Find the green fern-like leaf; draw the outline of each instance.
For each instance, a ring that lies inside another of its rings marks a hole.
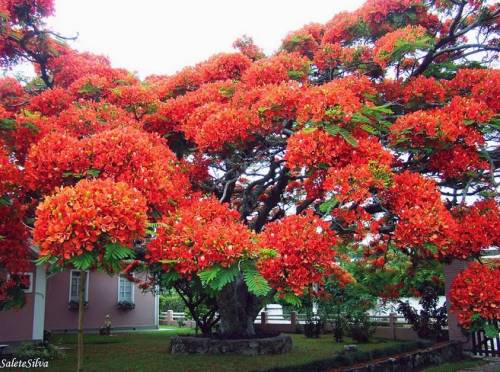
[[[238,267],[237,265],[233,265],[232,267],[225,269],[221,269],[218,273],[213,280],[210,281],[209,286],[213,289],[217,290],[221,290],[224,286],[228,284],[234,280],[240,272]]]
[[[171,287],[174,283],[180,277],[178,273],[172,270],[161,274],[161,279],[160,277],[161,285],[162,287],[167,288]]]
[[[208,284],[215,279],[221,270],[221,267],[217,266],[213,266],[209,268],[198,273],[198,275],[203,284]]]
[[[88,252],[84,254],[79,256],[73,257],[70,261],[70,262],[76,269],[81,270],[87,270],[91,268],[93,266],[95,258],[93,254],[90,252]]]
[[[499,336],[500,331],[495,325],[488,323],[485,322],[484,326],[485,336],[488,338],[495,338]]]
[[[57,260],[57,257],[56,257],[48,255],[44,256],[41,256],[34,260],[35,265],[40,265],[47,264],[52,265],[56,264]],[[1,236],[0,239],[1,241]]]
[[[346,130],[342,128],[339,130],[339,134],[343,137],[345,141],[351,145],[353,147],[357,147],[358,145],[358,141]]]
[[[300,307],[302,303],[299,297],[292,293],[287,293],[282,297],[282,301],[283,300],[289,304],[296,307]]]
[[[256,268],[247,268],[243,270],[243,277],[246,284],[250,292],[258,296],[266,296],[269,292],[271,288],[266,280],[260,273]]]
[[[121,245],[117,243],[112,243],[105,246],[104,261],[110,263],[113,261],[118,261],[134,257],[134,252],[129,248]]]

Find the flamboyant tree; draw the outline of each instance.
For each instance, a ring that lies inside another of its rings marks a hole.
[[[278,51],[269,57],[246,36],[234,42],[240,52],[219,54],[170,76],[151,76],[141,81],[123,69],[114,69],[105,57],[74,51],[43,27],[42,17],[52,13],[52,1],[12,0],[0,2],[3,16],[1,55],[6,66],[23,58],[34,62],[45,87],[35,82],[23,85],[8,77],[0,81],[0,117],[3,154],[0,154],[3,198],[0,249],[0,265],[10,272],[21,257],[26,257],[31,225],[40,229],[51,221],[46,206],[96,182],[124,183],[145,199],[150,226],[142,236],[124,221],[112,223],[107,211],[88,227],[110,223],[128,237],[134,236],[137,259],[125,271],[148,269],[149,279],[143,286],[171,286],[179,292],[205,334],[220,319],[220,331],[227,336],[252,336],[254,319],[262,305],[276,296],[297,305],[303,296],[321,295],[328,278],[341,285],[353,280],[339,262],[351,259],[350,252],[361,252],[356,263],[370,271],[382,273],[404,257],[408,277],[439,260],[478,258],[482,250],[498,244],[499,207],[496,198],[498,154],[498,102],[500,73],[489,66],[498,57],[498,7],[479,0],[368,0],[359,10],[339,14],[325,24],[310,24],[287,35]],[[72,228],[81,224],[79,215],[72,213],[57,222],[61,237],[34,238],[40,254],[66,260],[92,246],[91,252],[99,252],[100,238],[50,249],[50,239],[80,239],[81,232]],[[88,190],[84,194],[94,204],[104,194]],[[2,281],[2,296],[14,283]],[[488,313],[473,309],[477,317],[489,317]],[[467,291],[455,291],[458,302]],[[457,304],[456,311],[472,311]]]

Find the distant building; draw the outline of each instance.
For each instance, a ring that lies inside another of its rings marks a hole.
[[[26,289],[26,303],[23,308],[4,311],[0,311],[0,343],[36,340],[42,340],[44,330],[55,332],[68,332],[75,331],[77,327],[78,310],[76,304],[78,300],[79,272],[74,270],[67,270],[47,277],[44,267],[38,266],[33,266],[32,271],[18,274],[28,276],[30,282]],[[85,293],[86,307],[84,319],[84,325],[85,331],[96,331],[104,325],[105,315],[110,314],[113,329],[156,329],[159,325],[159,297],[149,292],[144,294],[135,283],[131,282],[122,276],[110,276],[104,273],[96,272],[88,272]],[[136,307],[127,310],[119,308],[118,302],[126,302],[133,303]]]

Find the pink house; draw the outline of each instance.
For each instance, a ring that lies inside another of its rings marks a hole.
[[[30,278],[30,285],[25,289],[26,295],[26,303],[24,308],[0,312],[0,343],[36,340],[42,340],[44,330],[55,332],[75,331],[77,327],[77,320],[78,310],[71,307],[72,301],[78,301],[79,272],[70,270],[47,276],[45,268],[38,266],[33,266],[32,272],[22,273]],[[87,276],[87,283],[85,293],[87,304],[84,321],[85,330],[89,332],[96,331],[103,326],[106,314],[110,315],[113,329],[154,329],[159,327],[159,297],[149,292],[144,294],[134,283],[121,276],[110,276],[104,273],[96,272],[89,272]],[[123,309],[118,306],[118,302],[135,304],[133,309]]]

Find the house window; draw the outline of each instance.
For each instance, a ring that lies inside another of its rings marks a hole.
[[[17,282],[19,282],[21,287],[25,293],[32,293],[33,289],[33,273],[31,272],[23,272],[25,273],[21,273],[11,274],[9,277]]]
[[[74,301],[78,302],[79,300],[80,275],[81,275],[80,271],[76,270],[71,270],[70,275],[70,286],[69,301]],[[84,297],[85,301],[88,301],[89,276],[89,272],[86,272],[86,284],[84,290]]]
[[[126,276],[121,275],[119,276],[118,289],[118,302],[125,302],[134,303],[134,283],[128,280]]]

